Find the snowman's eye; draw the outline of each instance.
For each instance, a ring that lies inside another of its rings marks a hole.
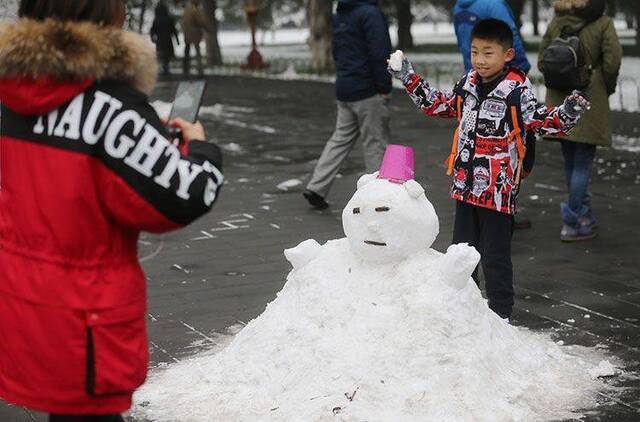
[[[378,212],[385,212],[390,211],[390,208],[386,206],[382,206],[384,207],[379,207],[375,208],[375,211]]]
[[[360,213],[360,209],[361,208],[357,207],[353,209],[353,214],[358,214]]]

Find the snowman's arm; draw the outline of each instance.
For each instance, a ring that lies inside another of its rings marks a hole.
[[[443,276],[443,279],[452,287],[458,290],[464,288],[467,284],[480,259],[480,255],[475,248],[470,246],[466,242],[449,246],[446,253],[439,259],[439,269]]]
[[[302,242],[295,247],[283,250],[286,258],[291,264],[294,270],[302,267],[317,257],[322,247],[315,239],[309,239]]]

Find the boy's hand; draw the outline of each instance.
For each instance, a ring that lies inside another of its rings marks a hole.
[[[387,60],[388,66],[387,70],[393,77],[401,81],[405,85],[409,83],[411,79],[411,76],[415,74],[415,71],[410,61],[405,57],[403,56],[400,69],[394,69],[390,64],[390,60]]]
[[[591,108],[591,104],[587,97],[581,92],[575,89],[565,100],[562,106],[563,111],[571,118],[575,119],[583,114]]]

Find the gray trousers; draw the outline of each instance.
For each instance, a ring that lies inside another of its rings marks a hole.
[[[388,100],[379,95],[376,95],[361,101],[353,102],[337,102],[337,114],[336,127],[332,137],[328,140],[315,168],[307,188],[323,197],[327,196],[334,179],[358,138],[362,138],[365,165],[367,173],[373,173],[379,169],[386,146],[390,141],[390,133],[389,124],[390,116]]]

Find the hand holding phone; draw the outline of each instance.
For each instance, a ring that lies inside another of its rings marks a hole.
[[[170,130],[172,134],[176,132],[180,134],[180,139],[186,142],[193,140],[206,140],[206,137],[203,125],[199,122],[192,123],[188,122],[181,118],[177,118],[169,121]]]

